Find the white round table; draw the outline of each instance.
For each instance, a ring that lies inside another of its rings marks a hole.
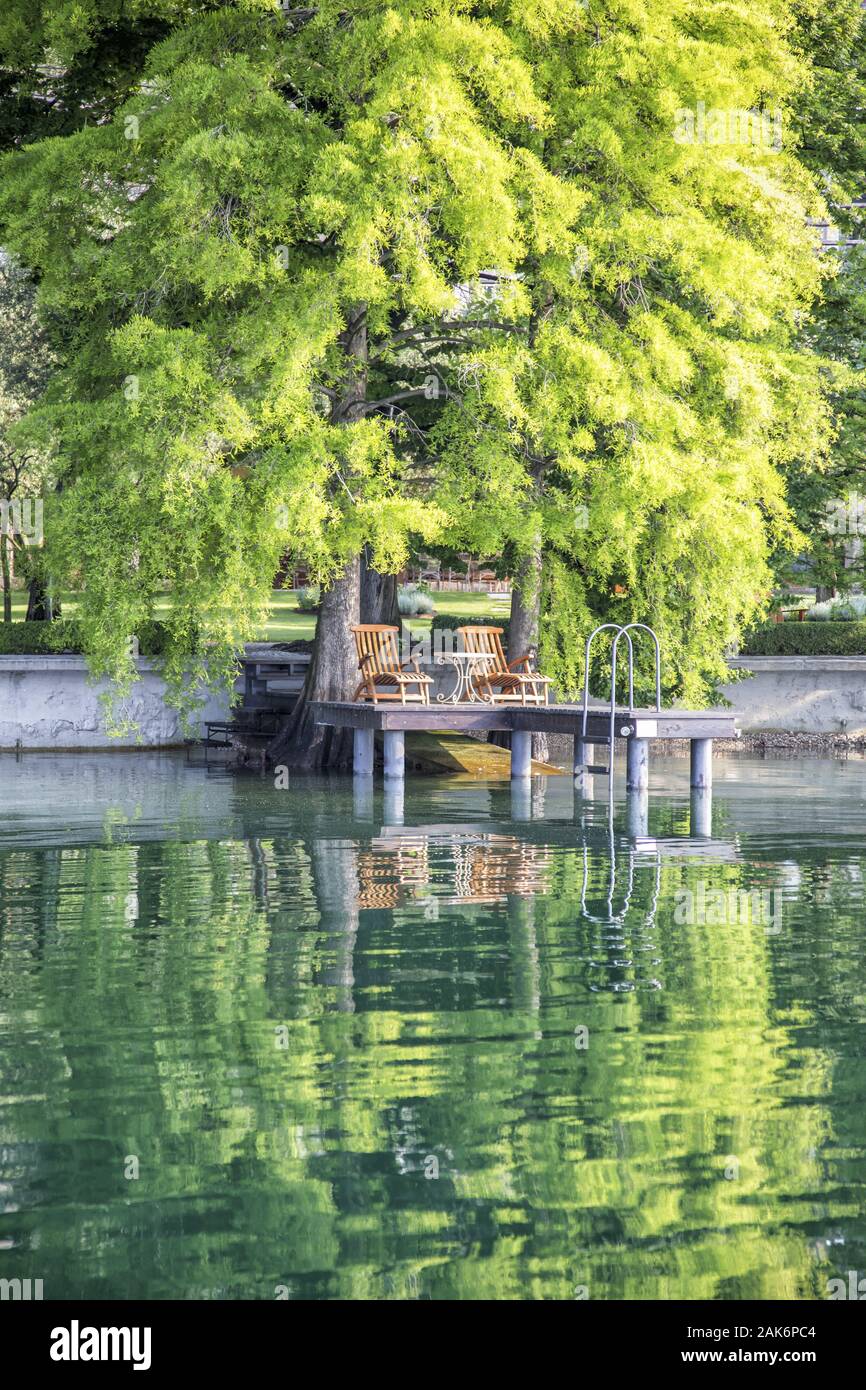
[[[472,687],[471,676],[495,660],[491,654],[468,652],[451,652],[436,657],[436,664],[441,665],[451,664],[455,669],[456,679],[454,689],[449,694],[437,694],[437,702],[457,704],[462,701],[492,703],[491,698]]]

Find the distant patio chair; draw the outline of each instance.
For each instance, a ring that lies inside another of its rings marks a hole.
[[[432,559],[429,557],[421,557],[422,563],[419,572],[419,582],[430,582],[439,583],[441,574],[441,561]]]
[[[398,636],[400,630],[394,626],[375,624],[359,624],[352,628],[362,678],[353,696],[355,702],[365,697],[375,704],[381,701],[398,701],[403,705],[410,703],[430,704],[429,693],[432,679],[421,672],[417,657],[405,665],[400,664]]]
[[[462,638],[465,651],[489,659],[478,663],[478,668],[468,679],[474,693],[489,703],[515,703],[523,705],[547,705],[551,679],[534,671],[532,653],[526,653],[510,662],[506,661],[501,642],[502,628],[490,626],[464,626],[457,629],[458,635]]]

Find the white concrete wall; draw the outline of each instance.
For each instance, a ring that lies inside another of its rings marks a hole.
[[[0,750],[84,750],[179,746],[184,740],[177,713],[165,701],[165,685],[153,664],[141,658],[136,664],[141,678],[120,710],[139,726],[139,733],[113,737],[106,732],[99,696],[106,684],[91,685],[82,656],[0,656]],[[744,732],[777,731],[866,735],[866,657],[742,656],[730,660],[731,668],[751,671],[749,678],[721,686]],[[228,718],[228,701],[208,696],[199,716],[199,723]],[[433,666],[426,669],[437,680],[433,692],[451,691],[454,670]]]
[[[742,732],[774,731],[866,735],[866,656],[833,657],[827,656],[740,656],[729,660],[730,668],[752,672],[748,678],[721,687],[722,693],[731,701]]]
[[[117,713],[136,722],[140,732],[114,737],[107,733],[99,697],[108,683],[91,684],[83,657],[70,655],[44,655],[40,656],[0,656],[0,749],[86,749],[171,746],[182,744],[184,736],[177,713],[165,702],[166,685],[151,662],[140,658],[136,663],[140,677],[128,698],[119,704]],[[225,719],[228,715],[228,702],[208,695],[199,715],[199,727],[207,720]]]

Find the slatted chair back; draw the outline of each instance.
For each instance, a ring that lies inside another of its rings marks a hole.
[[[400,661],[398,639],[399,629],[394,626],[375,624],[359,624],[352,627],[359,664],[367,675],[395,674],[400,671]]]
[[[490,626],[464,626],[457,629],[458,634],[462,635],[465,652],[493,657],[493,667],[498,671],[506,671],[507,665],[501,642],[502,628]]]

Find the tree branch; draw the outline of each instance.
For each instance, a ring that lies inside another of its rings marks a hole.
[[[459,333],[473,329],[494,329],[510,333],[522,333],[526,331],[523,326],[495,320],[444,320],[437,323],[419,326],[388,335],[381,344],[376,344],[376,350],[380,355],[388,347],[404,341],[415,339],[432,342],[441,340],[453,333]]]
[[[402,400],[414,397],[426,395],[426,388],[420,387],[402,391],[391,396],[374,401],[365,402],[359,414],[365,415],[376,409],[391,405]]]

